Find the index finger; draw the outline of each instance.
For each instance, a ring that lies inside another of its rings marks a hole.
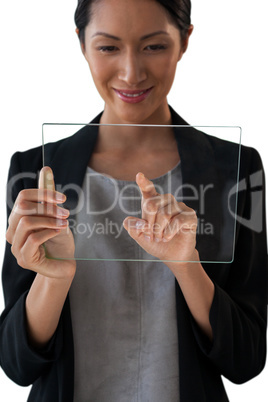
[[[55,203],[53,204],[64,203],[66,200],[66,196],[63,194],[59,192],[45,189],[23,189],[19,194],[14,204],[13,209],[17,207],[20,203],[28,202]]]
[[[157,196],[158,194],[152,181],[151,181],[141,172],[139,172],[136,176],[136,181],[138,185],[143,197],[146,199]]]

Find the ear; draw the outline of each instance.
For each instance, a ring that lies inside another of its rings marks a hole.
[[[183,55],[186,51],[188,47],[189,39],[193,31],[194,27],[191,23],[191,25],[189,27],[187,35],[182,44],[181,50],[179,54],[178,61],[180,61]]]
[[[82,43],[79,37],[79,29],[77,28],[76,27],[75,31],[77,35],[79,40],[82,53],[85,54],[85,47],[84,43]]]

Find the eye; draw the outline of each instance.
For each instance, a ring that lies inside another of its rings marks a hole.
[[[111,53],[117,50],[118,49],[114,46],[100,46],[97,48],[100,52],[107,53]]]
[[[163,50],[167,48],[167,46],[159,44],[154,44],[156,45],[148,45],[145,49],[149,50],[150,51],[158,51]]]

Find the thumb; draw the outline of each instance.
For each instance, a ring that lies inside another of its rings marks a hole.
[[[46,166],[41,169],[39,179],[38,188],[41,189],[45,189],[55,191],[55,186],[53,173],[51,168],[47,166]]]

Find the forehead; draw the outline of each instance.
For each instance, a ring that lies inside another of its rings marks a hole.
[[[98,0],[92,3],[90,21],[86,29],[90,33],[94,34],[95,31],[103,31],[120,37],[125,34],[129,37],[156,31],[164,30],[171,34],[172,34],[172,30],[177,36],[178,30],[166,9],[154,0]]]

